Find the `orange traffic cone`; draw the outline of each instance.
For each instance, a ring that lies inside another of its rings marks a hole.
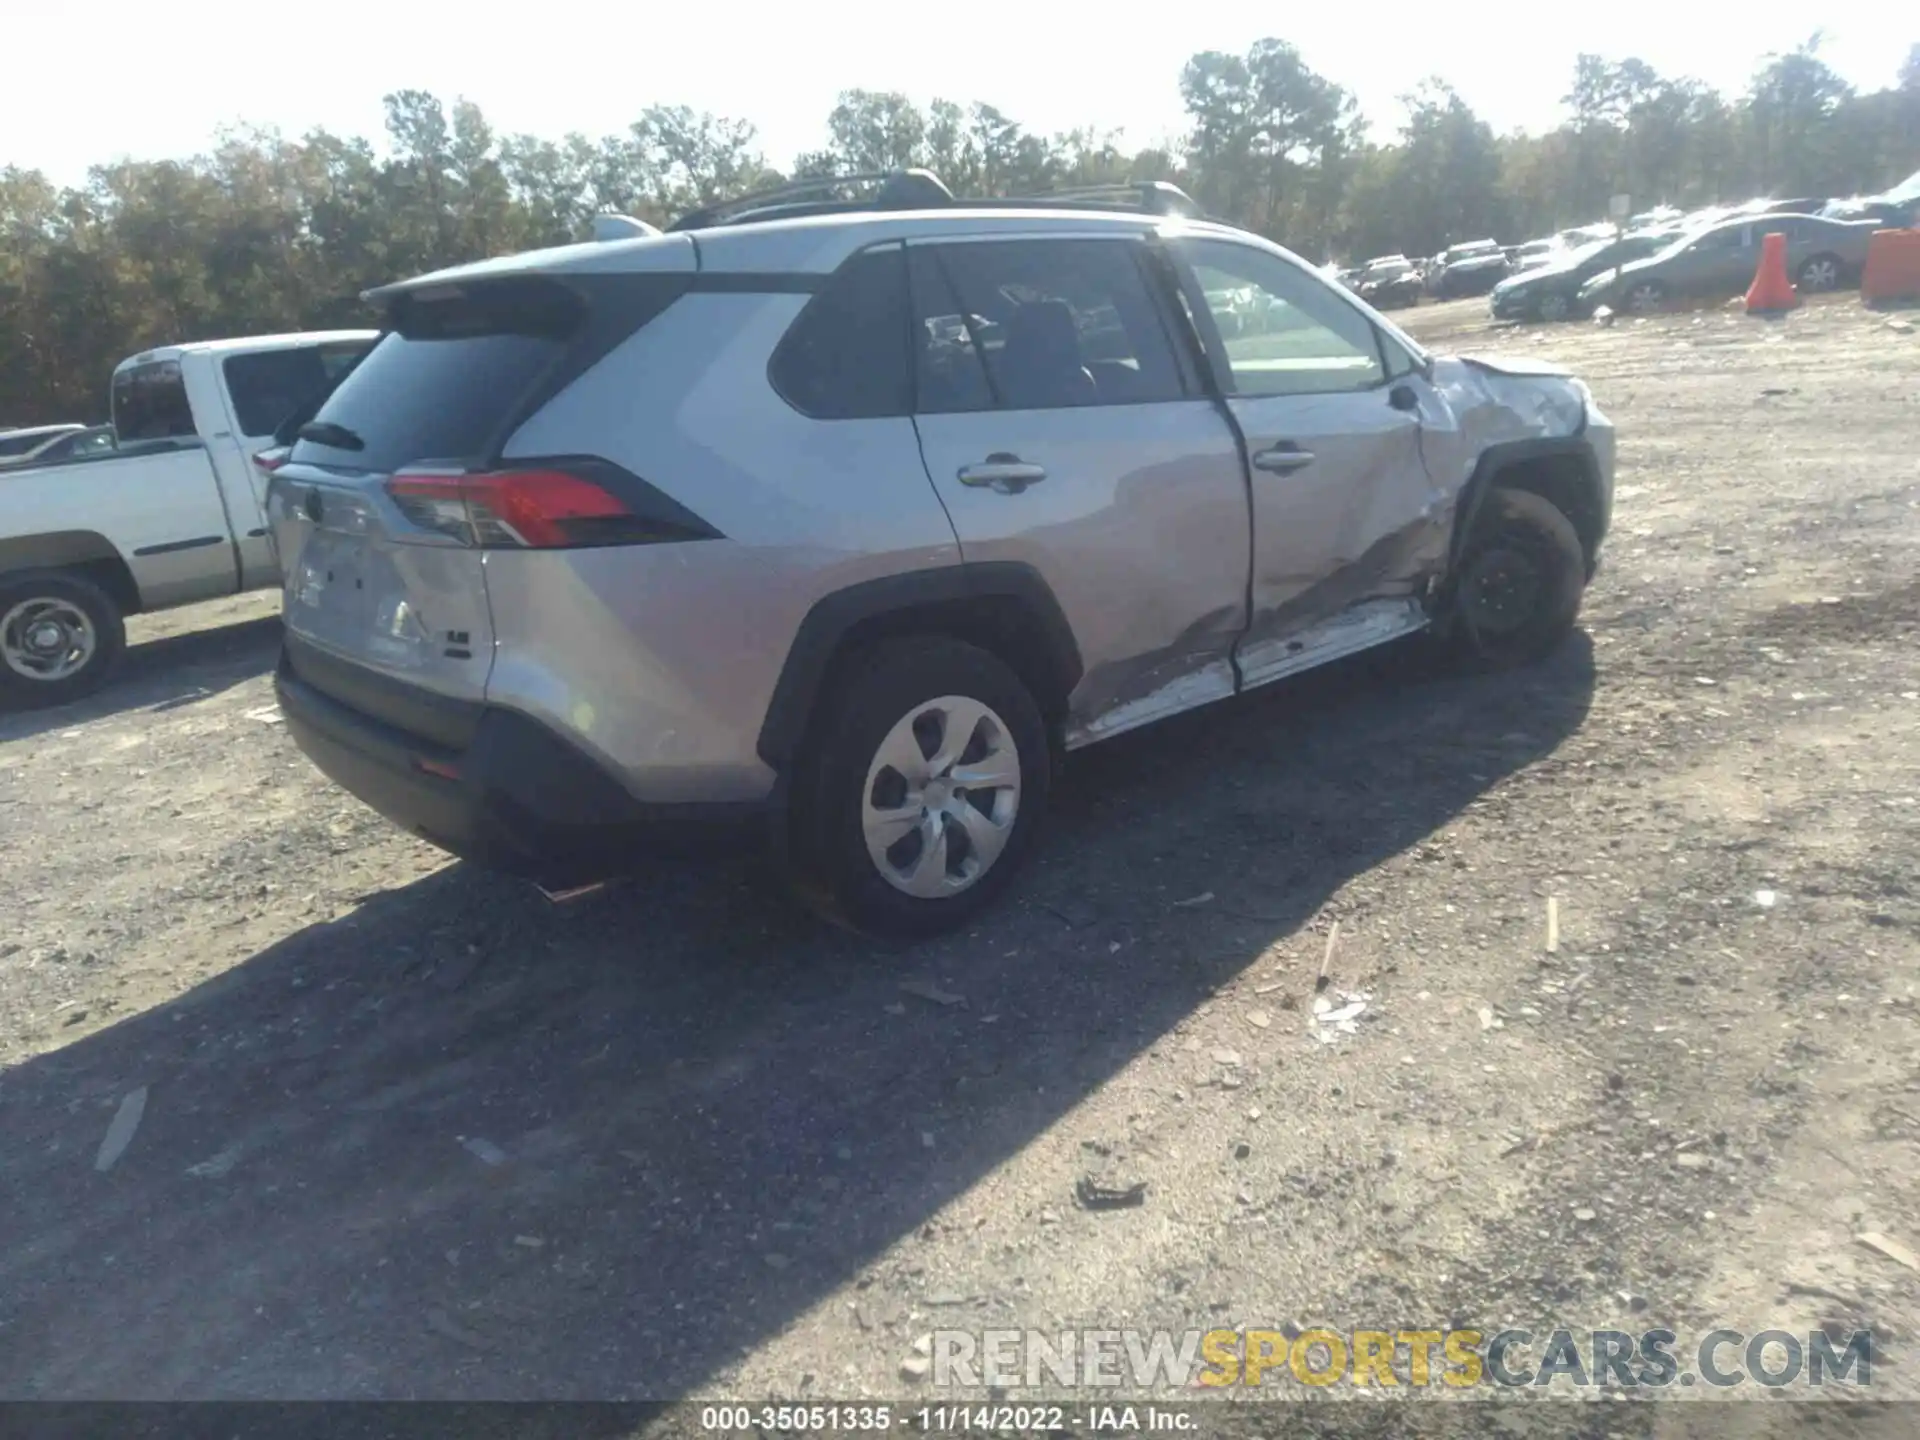
[[[1789,280],[1786,267],[1786,237],[1776,232],[1764,235],[1761,256],[1754,280],[1745,298],[1745,309],[1748,314],[1778,314],[1791,310],[1800,304],[1800,299]]]

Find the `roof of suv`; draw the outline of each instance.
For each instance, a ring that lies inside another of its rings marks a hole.
[[[376,301],[414,290],[512,274],[604,274],[687,271],[722,273],[830,274],[851,254],[876,241],[922,235],[968,235],[1012,229],[1042,235],[1136,234],[1170,227],[1231,235],[1233,227],[1160,215],[1010,206],[1004,209],[863,210],[769,220],[611,241],[591,241],[497,257],[404,280],[367,292],[367,299]]]
[[[362,299],[376,303],[470,281],[513,275],[671,273],[825,275],[868,244],[932,232],[944,235],[990,233],[1012,226],[1034,234],[1144,233],[1174,222],[1238,234],[1232,227],[1213,225],[1195,199],[1167,181],[1128,180],[1011,197],[959,198],[930,170],[908,169],[866,173],[805,176],[698,208],[676,219],[665,231],[629,216],[597,215],[590,241],[509,255],[413,277],[367,291]],[[873,187],[861,198],[851,193],[861,187]]]

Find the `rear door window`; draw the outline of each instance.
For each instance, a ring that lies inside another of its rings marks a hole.
[[[344,469],[388,473],[419,462],[467,463],[482,457],[499,442],[525,402],[563,360],[585,321],[584,301],[553,282],[516,280],[405,295],[396,305],[393,327],[346,377],[302,430],[291,459]]]
[[[1038,240],[951,244],[912,248],[911,263],[920,411],[946,413],[992,408],[1015,410],[1162,402],[1183,399],[1185,390],[1168,331],[1148,287],[1137,242],[1097,240]]]
[[[114,375],[111,387],[111,403],[114,428],[123,443],[189,438],[197,434],[178,361],[153,361],[121,370]]]
[[[248,437],[269,437],[286,417],[327,389],[368,350],[366,342],[310,346],[230,356],[222,366],[240,433]]]
[[[839,269],[822,292],[807,304],[777,348],[769,368],[773,385],[791,406],[814,419],[876,418],[909,415],[912,405],[911,325],[904,248],[895,244],[859,253]]]

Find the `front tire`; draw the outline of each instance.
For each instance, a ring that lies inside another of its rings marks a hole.
[[[941,636],[884,641],[851,658],[824,704],[798,766],[792,804],[792,867],[800,897],[830,919],[871,936],[906,939],[924,937],[961,925],[992,903],[1014,876],[1032,843],[1046,805],[1053,763],[1046,726],[1032,694],[1008,666],[984,649]]]
[[[1577,618],[1589,571],[1584,550],[1574,525],[1559,508],[1535,492],[1495,487],[1481,506],[1449,587],[1444,633],[1448,646],[1466,668],[1482,671],[1511,669],[1543,659],[1565,640]]]
[[[102,588],[83,575],[66,571],[39,571],[0,577],[0,710],[38,709],[69,703],[95,691],[108,677],[125,647],[124,621],[118,606]]]

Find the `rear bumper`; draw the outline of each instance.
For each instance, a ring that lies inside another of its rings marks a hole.
[[[324,774],[395,824],[461,858],[557,889],[612,877],[650,856],[708,853],[752,843],[761,837],[768,807],[760,803],[651,805],[634,798],[615,776],[549,729],[516,711],[483,708],[466,744],[456,749],[434,743],[352,708],[300,678],[284,652],[274,681],[279,705],[294,741]]]

